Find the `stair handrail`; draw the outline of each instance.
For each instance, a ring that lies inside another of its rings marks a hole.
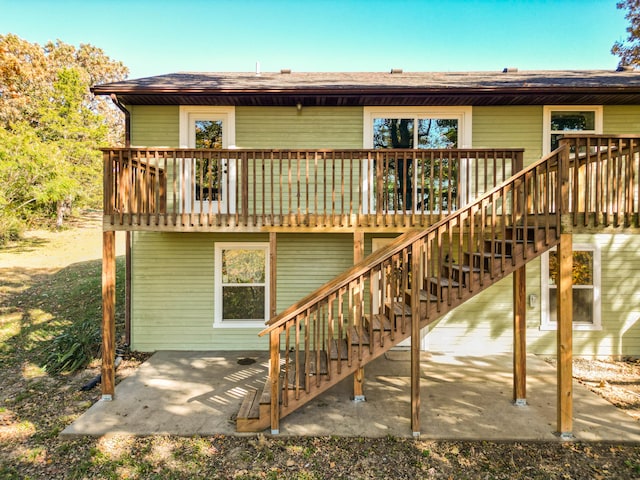
[[[425,229],[414,229],[399,236],[387,245],[375,251],[356,264],[312,292],[265,323],[268,326],[257,335],[262,336],[266,335],[283,326],[294,319],[303,312],[323,300],[332,292],[346,286],[357,278],[417,241],[437,231],[457,217],[476,209],[509,184],[515,184],[546,163],[556,161],[549,167],[553,167],[552,172],[557,169],[563,158],[568,158],[568,146],[562,145],[557,149],[516,173],[494,188]],[[560,202],[559,206],[566,202]]]

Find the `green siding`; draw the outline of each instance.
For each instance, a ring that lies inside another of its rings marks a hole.
[[[175,147],[179,146],[179,106],[149,106],[135,105],[127,107],[131,114],[131,142],[132,146]]]
[[[603,134],[640,134],[640,106],[603,106]]]
[[[268,339],[257,337],[260,328],[213,328],[214,314],[214,254],[216,241],[232,242],[243,241],[268,241],[268,236],[262,235],[171,233],[135,233],[134,238],[132,260],[133,264],[132,285],[132,349],[143,351],[152,351],[160,349],[195,350],[265,349],[268,345]]]
[[[282,149],[315,148],[348,149],[362,148],[363,136],[363,109],[359,107],[303,107],[300,112],[294,107],[236,107],[236,143],[239,148],[278,148]]]
[[[541,158],[542,152],[542,120],[543,110],[542,106],[497,106],[493,107],[473,107],[473,137],[472,144],[474,148],[525,148],[524,164],[527,165]]]
[[[353,236],[346,234],[320,234],[316,235],[304,234],[278,234],[277,239],[278,244],[277,263],[277,295],[278,299],[277,308],[279,312],[285,309],[353,265]]]
[[[133,245],[132,306],[132,349],[142,351],[152,351],[160,349],[226,350],[267,349],[269,339],[257,337],[261,328],[214,328],[214,262],[215,242],[268,242],[268,236],[264,234],[155,233],[135,233]],[[353,261],[352,235],[345,234],[297,235],[280,233],[277,237],[277,310],[282,311],[351,265]]]
[[[268,340],[256,337],[259,329],[214,329],[214,246],[216,241],[268,241],[265,235],[135,233],[133,256],[133,298],[132,347],[139,350],[174,349],[264,349]],[[577,355],[636,355],[640,350],[640,276],[640,236],[624,235],[575,236],[575,242],[586,243],[597,241],[601,248],[602,272],[602,331],[575,331],[574,350]],[[242,148],[362,148],[363,113],[360,107],[304,107],[301,112],[289,107],[236,107],[236,145]],[[428,339],[431,350],[473,353],[508,352],[512,350],[512,279],[507,278],[451,313],[431,327]],[[348,234],[282,234],[278,235],[277,268],[277,310],[282,311],[351,265],[353,258],[353,236]],[[525,148],[525,165],[542,157],[542,106],[497,106],[473,108],[473,148]],[[179,143],[179,107],[151,106],[130,107],[132,115],[132,145],[176,147]],[[555,331],[540,331],[540,260],[534,260],[527,268],[527,295],[536,294],[538,302],[527,308],[528,348],[530,353],[555,354]],[[640,106],[604,106],[604,134],[640,134]],[[377,235],[367,235],[366,250],[371,250],[370,238]],[[354,172],[354,183],[360,182],[357,168]],[[304,164],[301,175],[306,176]]]

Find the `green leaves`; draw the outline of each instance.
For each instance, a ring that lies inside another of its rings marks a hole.
[[[61,220],[64,207],[69,205],[99,207],[101,202],[102,179],[101,156],[98,149],[110,143],[115,145],[123,136],[123,117],[108,99],[94,97],[89,90],[94,83],[120,80],[126,77],[127,67],[107,57],[101,49],[87,44],[76,47],[59,41],[47,43],[44,47],[30,43],[13,34],[0,35],[0,219],[0,246],[12,235],[8,233],[9,226],[14,232],[16,224],[27,225],[57,218]]]

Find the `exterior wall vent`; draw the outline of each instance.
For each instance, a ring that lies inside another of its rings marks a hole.
[[[390,72],[392,74],[401,74],[403,73],[403,69],[399,68],[392,68]]]
[[[516,67],[505,67],[502,71],[502,73],[516,73],[518,72],[518,68]]]
[[[291,74],[291,69],[281,69],[280,72],[282,74]]]

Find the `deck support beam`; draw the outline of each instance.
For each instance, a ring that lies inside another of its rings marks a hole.
[[[420,335],[420,288],[416,283],[411,286],[411,426],[414,437],[420,437],[420,348],[421,344]],[[411,272],[420,272],[421,264],[420,242],[417,242],[412,245]],[[413,281],[417,283],[415,277]]]
[[[522,266],[513,272],[513,311],[514,333],[513,360],[513,400],[515,405],[520,406],[526,406],[526,266]]]
[[[269,283],[269,294],[270,316],[273,317],[277,315],[277,232],[269,232]]]
[[[280,393],[280,385],[279,381],[280,371],[280,329],[276,329],[270,332],[270,356],[269,373],[271,396],[270,421],[271,427],[271,434],[279,434],[280,410],[280,405],[279,401]]]
[[[103,400],[112,400],[114,395],[115,387],[115,331],[116,279],[116,262],[115,231],[103,231],[103,238],[102,288],[102,308],[103,312],[102,323],[102,346],[101,391]]]
[[[364,367],[360,367],[354,372],[353,379],[353,400],[357,402],[366,401],[366,398],[364,392],[364,384],[365,374]],[[357,229],[354,233],[353,248],[354,248],[353,252],[354,264],[358,263],[364,259],[364,232]],[[362,295],[365,292],[361,292]]]
[[[557,432],[563,438],[572,438],[573,395],[572,384],[572,337],[573,315],[572,288],[573,257],[572,234],[562,233],[557,249],[558,272],[557,279]]]

